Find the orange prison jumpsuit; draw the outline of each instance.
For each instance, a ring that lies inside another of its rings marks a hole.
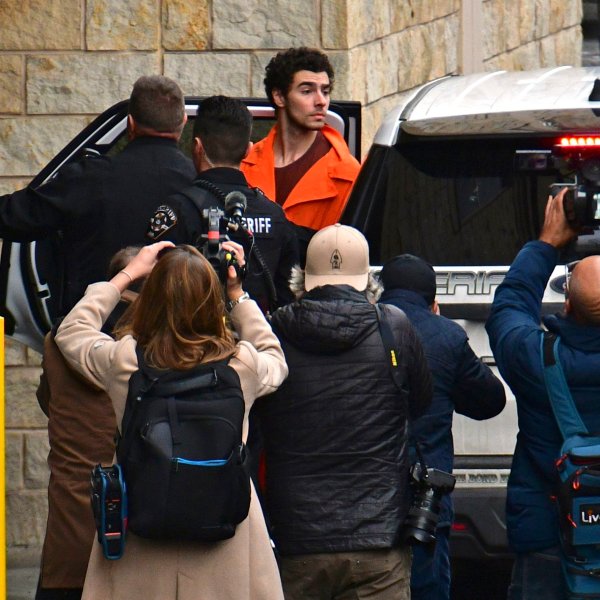
[[[345,206],[351,189],[360,167],[359,163],[351,154],[342,136],[332,127],[325,125],[321,131],[331,145],[331,149],[306,172],[290,193],[283,205],[287,218],[295,224],[317,230],[338,222]],[[241,169],[251,186],[260,188],[268,198],[275,199],[275,173],[273,148],[278,125],[272,128],[267,137],[255,144],[247,157],[242,161]]]

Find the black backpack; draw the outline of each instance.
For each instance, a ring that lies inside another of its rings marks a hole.
[[[246,462],[246,450],[241,438],[245,406],[239,376],[225,361],[207,363],[186,371],[156,371],[145,364],[142,351],[138,348],[136,352],[140,369],[131,376],[117,453],[127,487],[128,527],[132,532],[144,538],[205,541],[214,541],[232,538],[236,525],[247,517],[250,501],[250,485]]]

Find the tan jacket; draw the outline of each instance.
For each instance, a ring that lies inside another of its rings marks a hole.
[[[93,546],[84,588],[83,600],[170,600],[220,600],[279,600],[283,598],[278,572],[259,503],[253,490],[249,516],[239,525],[233,538],[217,543],[161,542],[144,539],[128,533],[124,557],[113,562],[105,559],[97,542]],[[65,318],[56,335],[56,342],[71,366],[99,387],[106,390],[113,403],[118,424],[122,419],[130,375],[137,369],[134,340],[130,335],[116,342],[98,330],[119,299],[118,289],[111,284],[104,282],[89,286],[84,297]],[[232,323],[240,337],[236,353],[230,364],[237,372],[241,380],[246,406],[244,438],[247,434],[247,416],[255,398],[273,392],[287,376],[287,367],[279,342],[253,300],[236,305],[231,314]]]

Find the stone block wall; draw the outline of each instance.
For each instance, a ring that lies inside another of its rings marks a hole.
[[[481,40],[471,44],[481,70],[524,69],[581,62],[581,0],[302,0],[60,0],[1,0],[0,5],[0,195],[22,187],[98,113],[128,96],[133,82],[139,75],[158,72],[178,80],[187,95],[225,94],[263,97],[263,68],[276,51],[292,46],[315,46],[327,51],[337,71],[333,98],[360,101],[363,106],[363,157],[383,116],[407,92],[433,78],[462,72],[465,61],[460,55],[465,41]],[[45,459],[47,452],[46,420],[35,400],[40,356],[7,338],[6,405],[7,538],[9,562],[36,564],[45,526],[47,470]],[[464,22],[466,7],[479,18],[480,28]]]

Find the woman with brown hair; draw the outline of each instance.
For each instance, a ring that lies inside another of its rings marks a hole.
[[[229,267],[226,288],[230,321],[241,341],[236,342],[225,320],[225,302],[219,278],[207,260],[192,246],[174,246],[169,242],[160,242],[141,249],[126,267],[110,280],[89,286],[84,297],[65,318],[56,335],[56,342],[70,365],[97,386],[105,390],[112,401],[118,424],[122,420],[130,376],[138,369],[136,345],[142,349],[145,362],[151,367],[167,370],[191,369],[199,364],[231,357],[229,364],[239,375],[245,403],[244,440],[247,434],[247,415],[255,398],[273,392],[287,376],[287,366],[279,343],[258,307],[244,292],[234,267]],[[124,555],[118,560],[105,560],[99,543],[94,543],[84,587],[83,599],[124,599],[163,600],[176,599],[281,600],[283,596],[276,564],[260,507],[253,489],[249,514],[230,539],[212,543],[149,540],[128,533]],[[103,322],[132,282],[146,276],[147,280],[115,340],[100,331]],[[239,265],[244,266],[243,248],[232,242],[224,242],[223,247],[235,256]]]

